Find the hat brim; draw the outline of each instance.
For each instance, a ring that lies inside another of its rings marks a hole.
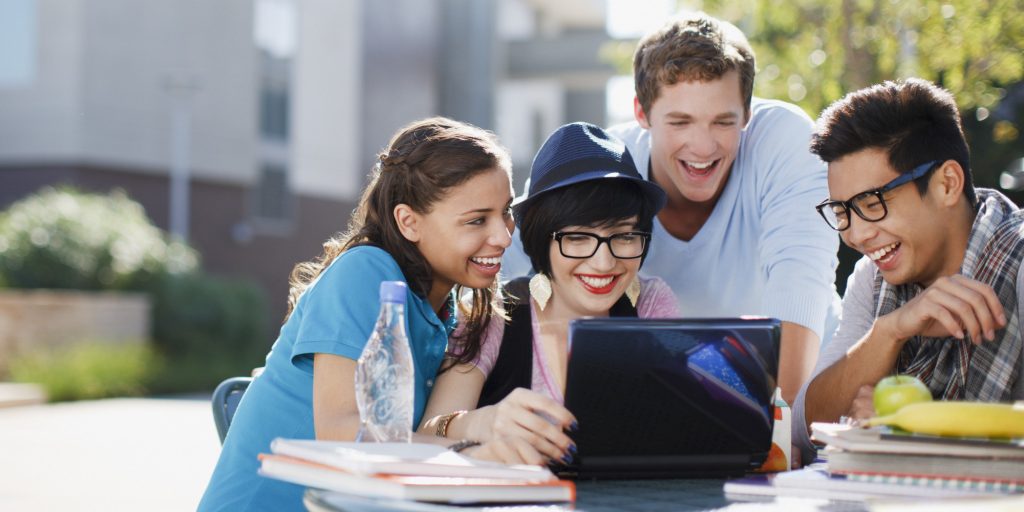
[[[537,199],[552,191],[561,189],[579,183],[598,180],[617,180],[630,181],[638,184],[647,201],[651,202],[654,206],[653,212],[657,213],[665,206],[667,199],[666,193],[659,185],[641,178],[624,174],[618,171],[591,171],[576,175],[557,184],[532,194],[527,193],[514,199],[512,206],[513,215],[515,219],[516,226],[520,226],[524,213]]]

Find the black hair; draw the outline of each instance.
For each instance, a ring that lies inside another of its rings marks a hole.
[[[877,148],[886,151],[890,165],[900,173],[908,173],[917,166],[932,160],[956,160],[964,171],[964,193],[971,205],[977,202],[969,160],[969,150],[962,129],[960,115],[953,97],[949,92],[925,80],[911,78],[904,81],[889,81],[850,93],[830,106],[822,113],[809,149],[827,163],[867,148]],[[923,194],[927,189],[927,181],[921,180],[917,182],[918,191]]]
[[[567,186],[543,193],[522,214],[520,236],[524,251],[529,257],[535,271],[551,276],[550,247],[553,233],[570,226],[604,227],[637,216],[636,230],[650,232],[653,226],[653,220],[656,210],[638,184],[630,180],[618,179],[597,179]]]

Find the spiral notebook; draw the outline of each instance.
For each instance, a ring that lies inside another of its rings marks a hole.
[[[837,501],[863,501],[876,498],[931,498],[972,497],[1011,494],[1024,492],[1024,485],[963,479],[891,477],[829,474],[821,464],[799,470],[779,474],[756,475],[726,482],[723,489],[727,496],[733,498],[748,496],[786,496],[827,499]]]
[[[828,452],[827,462],[828,470],[834,474],[876,476],[882,478],[932,479],[976,481],[1018,486],[1024,486],[1024,460],[1014,459],[981,458],[935,455],[917,455],[889,453],[865,453],[840,450]]]
[[[854,452],[871,453],[890,453],[912,455],[932,455],[983,458],[1014,459],[1024,462],[1024,439],[992,439],[947,437],[909,433],[898,431],[886,426],[864,428],[843,424],[815,422],[811,424],[812,438],[833,448]]]
[[[962,438],[951,438],[899,433],[887,427],[875,427],[868,429],[828,423],[812,423],[812,438],[828,445],[824,452],[829,472],[836,474],[842,474],[859,481],[899,481],[914,482],[922,479],[930,485],[962,487],[966,486],[1011,492],[1024,492],[1024,444],[1021,440]]]

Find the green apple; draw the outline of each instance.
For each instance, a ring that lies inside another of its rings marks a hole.
[[[933,399],[930,391],[924,383],[916,377],[908,375],[895,375],[883,378],[875,387],[873,395],[873,404],[877,415],[886,416],[895,413],[902,407],[911,403],[929,401]]]

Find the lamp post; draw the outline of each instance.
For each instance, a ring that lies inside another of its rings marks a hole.
[[[193,96],[200,88],[195,78],[184,78],[169,76],[164,80],[163,88],[171,98],[170,118],[171,122],[170,131],[169,218],[169,230],[172,235],[183,241],[187,241],[189,237],[190,176],[191,109]]]

